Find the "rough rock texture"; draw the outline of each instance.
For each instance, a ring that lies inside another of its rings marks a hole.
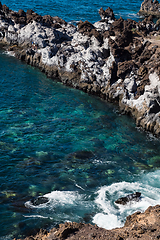
[[[57,17],[45,16],[41,16],[31,10],[14,12],[4,5],[0,4],[0,42],[7,45],[9,50],[18,58],[26,63],[37,67],[49,77],[57,79],[67,85],[84,91],[88,93],[97,95],[106,100],[118,103],[122,112],[132,115],[136,120],[137,125],[159,136],[160,134],[160,46],[159,41],[155,42],[160,36],[159,25],[155,24],[151,15],[138,23],[132,20],[115,19],[113,11],[109,8],[104,11],[101,7],[100,12],[101,20],[93,24],[87,21],[84,22],[80,21],[76,26],[69,24]]]
[[[108,101],[117,102],[122,112],[127,114],[131,114],[136,120],[136,124],[160,137],[160,53],[159,32],[160,24],[154,23],[151,15],[138,23],[132,20],[115,19],[113,11],[109,8],[104,11],[101,7],[99,12],[102,19],[94,24],[80,21],[76,26],[67,23],[63,20],[57,17],[45,16],[41,16],[31,10],[14,12],[5,5],[0,4],[0,45],[19,59],[33,66],[37,67],[49,77],[57,79],[63,83],[70,86],[98,96]],[[151,207],[144,213],[136,213],[128,217],[124,227],[110,231],[105,230],[89,224],[75,223],[67,223],[60,225],[58,229],[52,229],[49,234],[47,231],[41,231],[37,236],[28,238],[25,240],[44,239],[42,240],[53,239],[118,239],[160,239],[160,206]],[[39,199],[35,203],[36,205],[40,201],[47,201],[47,199]]]
[[[130,240],[141,239],[143,240],[160,239],[160,205],[154,207],[150,207],[143,213],[137,212],[127,217],[124,227],[111,230],[107,230],[100,228],[95,225],[79,223],[71,223],[69,222],[64,224],[60,224],[58,229],[54,228],[49,232],[45,230],[41,230],[36,236],[31,236],[24,239],[27,240],[61,240],[65,239],[70,240],[87,240],[91,239],[100,240]]]
[[[141,7],[139,11],[139,14],[142,15],[147,16],[151,15],[155,17],[160,18],[160,5],[158,1],[157,0],[151,1],[153,0],[144,0],[141,5]]]

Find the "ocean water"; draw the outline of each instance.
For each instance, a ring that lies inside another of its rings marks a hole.
[[[2,4],[6,4],[9,8],[15,11],[18,11],[19,9],[23,9],[26,11],[27,9],[31,9],[38,13],[42,15],[46,15],[48,14],[52,16],[58,16],[67,21],[68,22],[76,22],[82,20],[84,21],[87,20],[93,23],[100,20],[100,16],[99,16],[98,12],[101,7],[103,7],[103,9],[110,7],[114,10],[115,15],[118,19],[121,15],[124,19],[130,18],[135,20],[139,20],[140,19],[137,13],[139,11],[142,1],[130,0],[127,1],[121,0],[120,1],[116,0],[102,1],[104,0],[95,1],[97,0],[83,0],[80,2],[77,0],[48,0],[44,1],[40,0],[23,0],[25,1],[17,0],[2,0]]]
[[[134,120],[119,113],[117,106],[104,102],[97,98],[67,87],[48,78],[38,70],[19,61],[5,52],[0,50],[0,67],[1,71],[0,82],[0,184],[0,239],[13,239],[14,236],[21,237],[31,234],[39,228],[50,228],[66,221],[89,222],[108,229],[123,226],[126,216],[138,210],[144,211],[148,206],[160,204],[160,141],[151,134],[144,132],[136,127]],[[105,8],[109,6],[113,8],[117,17],[121,14],[124,18],[133,17],[138,20],[137,13],[141,3],[137,1],[124,2],[120,1],[101,2],[81,1],[81,5],[77,0],[71,2],[63,1],[23,1],[6,0],[2,2],[17,11],[21,8],[26,10],[30,8],[41,14],[57,15],[68,21],[88,20],[92,22],[99,20],[98,10],[101,6]],[[116,199],[137,191],[141,192],[142,196],[140,202],[132,202],[123,207],[114,203]],[[35,204],[36,200],[40,195],[44,201],[40,204]]]

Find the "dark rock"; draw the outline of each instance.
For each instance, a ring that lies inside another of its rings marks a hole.
[[[110,84],[111,85],[116,82],[117,78],[117,64],[114,62],[113,62],[111,67],[110,67],[109,71],[111,75]]]
[[[31,9],[28,9],[26,13],[26,15],[33,15],[31,14],[35,12]]]
[[[141,7],[139,11],[139,14],[142,15],[147,16],[152,15],[154,17],[160,18],[158,17],[160,17],[160,13],[159,11],[160,5],[158,1],[156,0],[157,1],[148,0],[144,0],[141,5]]]
[[[20,9],[18,12],[19,17],[26,17],[26,12],[25,14],[24,10]]]
[[[115,203],[125,205],[129,202],[134,201],[139,202],[137,201],[141,201],[140,200],[141,193],[139,192],[135,192],[137,193],[130,194],[125,197],[119,198],[119,199],[115,201]]]
[[[121,16],[118,20],[116,20],[112,23],[113,29],[119,32],[122,32],[124,28],[124,20]]]
[[[133,40],[133,36],[132,31],[126,30],[124,30],[120,36],[117,36],[115,40],[119,48],[120,47],[125,47],[129,45]]]
[[[44,26],[52,26],[53,22],[53,19],[50,15],[46,15],[42,17],[42,22]]]
[[[99,33],[91,23],[87,21],[83,22],[84,21],[80,21],[77,25],[78,25],[78,29],[80,33],[87,35],[90,37],[93,36],[98,39],[99,42],[100,40],[100,43],[103,39],[101,33]]]
[[[139,60],[142,65],[145,61],[150,59],[153,54],[151,50],[145,49],[142,53],[139,59]]]
[[[9,9],[5,4],[2,6],[2,10],[6,13],[8,14],[9,13]]]
[[[39,206],[37,205],[43,204],[49,202],[49,199],[46,197],[41,197],[41,196],[35,199],[32,199],[31,202],[34,206]]]
[[[157,100],[160,100],[160,99],[156,99],[156,100],[153,101],[149,111],[148,113],[150,114],[155,113],[155,114],[159,112],[160,112],[160,108],[159,101]]]
[[[83,160],[88,159],[93,157],[94,155],[91,151],[83,150],[81,151],[74,152],[68,155],[67,156],[67,160],[68,158],[75,159],[79,159]]]
[[[138,67],[137,66],[132,60],[130,61],[119,62],[118,65],[117,76],[120,78],[124,79],[126,76],[127,75],[133,70],[134,70]]]
[[[129,46],[125,48],[130,54],[132,59],[137,61],[139,57],[143,51],[144,50],[144,46],[140,40],[138,39],[133,39],[133,42],[130,43]]]
[[[23,199],[21,200],[15,200],[15,201],[11,203],[11,205],[14,209],[14,211],[22,213],[29,213],[30,211],[30,209],[26,207],[25,206],[24,202],[25,204],[25,200]]]
[[[78,28],[79,32],[83,33],[86,32],[92,32],[90,31],[96,27],[92,26],[94,25],[92,24],[88,21],[82,22],[84,21],[79,21],[77,25],[78,25]]]
[[[101,8],[100,7],[99,14],[101,18],[102,19],[106,19],[115,20],[115,17],[113,11],[109,6],[105,11],[103,10],[105,9]]]

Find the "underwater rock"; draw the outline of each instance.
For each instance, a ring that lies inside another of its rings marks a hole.
[[[77,159],[84,160],[94,157],[94,155],[92,151],[82,150],[81,151],[77,151],[69,154],[69,155],[66,156],[67,159]]]
[[[135,201],[137,202],[141,200],[140,199],[141,193],[139,192],[135,192],[137,193],[130,194],[125,197],[119,198],[119,199],[115,201],[115,203],[125,205],[130,202]]]
[[[15,212],[24,213],[29,213],[31,210],[30,209],[26,207],[24,203],[25,203],[25,200],[24,199],[20,200],[16,200],[15,198],[15,201],[11,203],[11,207],[13,208]]]
[[[41,196],[35,199],[32,199],[31,202],[34,206],[39,206],[37,205],[43,204],[49,202],[49,199],[46,197],[41,197]]]
[[[0,203],[10,202],[11,200],[15,198],[17,194],[16,193],[16,192],[8,190],[4,191],[1,191],[0,194]]]

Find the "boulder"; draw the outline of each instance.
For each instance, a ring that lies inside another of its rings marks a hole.
[[[115,201],[116,204],[120,204],[125,205],[128,203],[133,202],[131,201],[136,201],[137,202],[141,200],[140,196],[141,198],[141,193],[139,192],[135,192],[137,193],[130,194],[125,197],[120,198]]]
[[[42,197],[44,196],[40,197],[42,196],[35,198],[37,199],[32,199],[31,202],[34,206],[36,206],[47,203],[48,201],[49,203],[49,199],[46,197]]]
[[[115,20],[115,17],[113,11],[109,6],[105,11],[103,10],[105,9],[101,8],[100,7],[99,14],[101,18],[102,19]]]

